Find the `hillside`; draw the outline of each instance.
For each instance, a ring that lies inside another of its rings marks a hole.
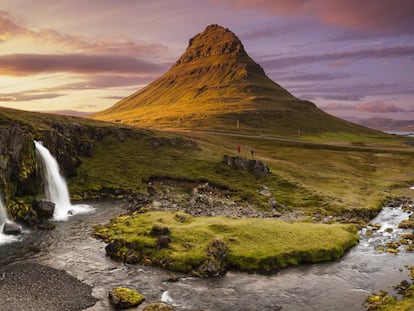
[[[167,72],[144,88],[122,100],[110,108],[94,115],[95,119],[120,122],[142,127],[195,129],[227,131],[235,131],[243,133],[254,133],[290,136],[295,135],[314,135],[326,132],[346,133],[360,135],[381,135],[377,132],[332,116],[319,109],[311,102],[300,100],[266,76],[264,71],[246,52],[241,41],[232,31],[217,25],[210,25],[201,33],[192,38],[185,52]]]

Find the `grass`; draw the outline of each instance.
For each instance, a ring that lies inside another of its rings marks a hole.
[[[164,212],[153,212],[128,216],[121,216],[112,220],[110,224],[96,229],[95,234],[107,242],[120,241],[126,246],[118,255],[121,259],[132,249],[141,262],[150,262],[175,271],[189,272],[195,269],[206,260],[208,247],[216,238],[222,241],[230,248],[226,263],[227,268],[254,271],[271,271],[292,265],[304,263],[312,263],[335,259],[343,255],[345,251],[357,243],[358,236],[354,227],[350,225],[330,225],[303,223],[288,223],[272,219],[234,219],[223,217],[192,217],[184,213]],[[151,230],[155,224],[169,228],[169,235],[172,240],[168,248],[157,248],[157,238],[151,235]]]

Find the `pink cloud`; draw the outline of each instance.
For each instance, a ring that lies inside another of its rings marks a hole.
[[[56,45],[60,47],[64,47],[72,52],[85,53],[90,53],[103,55],[112,54],[138,56],[150,55],[154,56],[161,55],[168,50],[167,46],[162,44],[145,42],[137,42],[125,36],[109,37],[101,37],[93,39],[81,36],[75,36],[63,33],[53,29],[43,29],[33,30],[10,14],[6,11],[0,10],[0,42],[9,40],[15,38],[23,37],[35,40],[38,44],[49,43]]]
[[[376,102],[363,102],[354,104],[338,103],[331,103],[326,105],[320,108],[327,110],[349,110],[361,112],[378,113],[389,113],[406,112],[406,110],[399,108],[395,104],[386,102],[374,101]]]
[[[403,112],[404,110],[396,106],[392,103],[380,102],[376,101],[378,102],[365,102],[356,104],[355,107],[357,111],[365,112],[378,113],[388,113]]]
[[[411,13],[414,12],[414,1],[410,0],[349,0],[291,0],[287,1],[283,0],[225,0],[225,2],[239,9],[256,9],[264,11],[270,14],[290,16],[309,16],[325,23],[343,27],[368,29],[382,31],[404,33],[410,33],[414,27],[414,20]],[[223,1],[212,0],[220,5]]]

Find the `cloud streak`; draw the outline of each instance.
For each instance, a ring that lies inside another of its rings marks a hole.
[[[61,93],[57,93],[32,91],[21,91],[23,92],[5,93],[0,93],[0,102],[12,102],[25,101],[29,101],[43,99],[51,99],[59,97],[66,95],[66,94]]]
[[[310,55],[304,55],[281,57],[260,61],[260,64],[266,68],[273,69],[283,68],[314,63],[321,62],[346,62],[365,59],[387,59],[395,57],[410,57],[414,56],[414,46],[393,46],[395,47],[390,47],[374,49],[368,49],[356,51],[352,51],[331,53],[325,53]]]
[[[362,102],[354,104],[336,103],[331,103],[321,107],[322,109],[331,111],[342,110],[362,112],[375,113],[390,113],[409,112],[413,112],[414,110],[409,110],[403,109],[399,107],[392,103],[379,101],[373,102]]]
[[[61,72],[84,74],[106,73],[129,74],[152,74],[161,72],[165,70],[164,66],[132,57],[124,56],[102,55],[84,55],[80,54],[48,55],[26,54],[14,54],[8,55],[0,56],[0,75],[7,75],[14,76]]]

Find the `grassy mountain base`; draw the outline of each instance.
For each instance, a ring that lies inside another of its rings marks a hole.
[[[116,256],[122,260],[135,255],[136,260],[162,266],[175,271],[188,272],[195,270],[207,260],[209,246],[218,239],[228,246],[229,251],[225,261],[225,268],[233,268],[251,271],[271,271],[291,265],[296,265],[302,263],[312,263],[335,259],[343,255],[346,250],[357,243],[358,237],[354,227],[347,225],[329,225],[302,223],[289,224],[285,222],[272,219],[234,219],[222,217],[192,217],[184,213],[162,212],[154,212],[116,218],[107,226],[98,227],[95,234],[107,242],[117,241],[123,245]],[[156,237],[151,233],[157,228],[162,228],[172,241],[167,247],[160,248]]]

